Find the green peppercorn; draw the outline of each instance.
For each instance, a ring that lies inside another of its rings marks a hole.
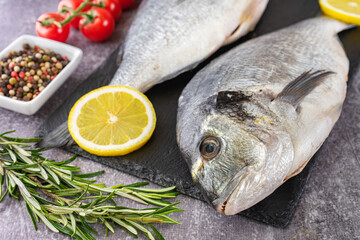
[[[13,85],[18,81],[14,78],[10,78],[9,81],[10,84]]]

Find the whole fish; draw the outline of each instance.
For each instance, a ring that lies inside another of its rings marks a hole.
[[[204,195],[216,210],[227,215],[235,214],[252,206],[266,197],[288,179],[300,172],[326,139],[339,117],[346,94],[346,86],[349,62],[337,36],[338,32],[349,27],[335,20],[320,17],[301,22],[297,24],[246,42],[214,60],[194,77],[180,95],[177,122],[177,141],[183,156],[187,162],[194,180],[200,187]]]
[[[144,0],[128,32],[119,52],[119,67],[109,85],[124,85],[133,87],[143,93],[155,85],[193,68],[208,57],[222,46],[232,42],[247,33],[255,27],[266,7],[268,0],[200,0],[168,0],[164,1],[152,0]],[[67,127],[67,123],[63,123],[53,131],[43,137],[40,146],[60,146],[72,142]]]

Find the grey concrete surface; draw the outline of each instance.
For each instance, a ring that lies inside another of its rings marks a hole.
[[[348,87],[352,90],[348,95],[342,116],[328,139],[322,148],[302,198],[291,223],[286,229],[279,229],[256,222],[240,216],[225,216],[217,213],[208,205],[200,201],[184,196],[179,196],[175,199],[181,201],[180,207],[186,211],[172,216],[183,224],[179,225],[159,225],[158,228],[163,234],[166,239],[294,239],[360,239],[360,159],[358,155],[360,151],[360,72],[358,70]],[[118,44],[126,30],[136,9],[133,9],[124,13],[120,20],[115,33],[110,40],[103,43],[92,43],[83,38],[78,32],[73,31],[67,43],[80,47],[84,50],[84,59],[78,69],[44,106],[35,115],[27,116],[0,108],[0,132],[16,129],[15,136],[26,137],[32,137],[40,124],[53,112],[78,84],[96,68]],[[34,27],[37,16],[45,12],[56,11],[57,1],[29,0],[0,0],[0,49],[5,48],[9,43],[22,34],[35,34]],[[61,234],[54,233],[46,228],[44,224],[40,223],[38,231],[35,231],[22,201],[6,198],[0,205],[0,239],[70,239]],[[107,172],[98,178],[98,182],[104,182],[108,185],[120,183],[130,183],[142,180],[79,157],[74,163],[87,171],[97,171],[103,169]],[[115,233],[105,238],[103,226],[95,227],[100,231],[96,239],[133,239],[129,235],[117,227]],[[49,157],[61,160],[67,158],[71,154],[59,149],[53,149],[47,153]],[[135,207],[136,203],[128,202],[123,203],[130,207]],[[146,239],[143,235],[138,239]]]

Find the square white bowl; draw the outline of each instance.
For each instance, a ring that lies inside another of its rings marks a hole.
[[[43,49],[47,48],[54,52],[67,57],[70,61],[62,70],[44,89],[37,97],[27,102],[19,100],[15,100],[9,97],[3,96],[0,95],[0,107],[1,107],[17,112],[28,115],[31,115],[37,112],[40,108],[65,81],[76,68],[79,64],[82,58],[83,54],[82,50],[76,47],[63,43],[43,38],[30,35],[22,35],[5,48],[0,54],[0,59],[7,56],[12,51],[19,51],[23,49],[23,44],[27,43],[32,47],[36,45]]]

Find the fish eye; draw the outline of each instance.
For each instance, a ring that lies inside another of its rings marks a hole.
[[[200,153],[202,157],[208,160],[212,159],[213,158],[218,154],[220,150],[221,144],[219,139],[215,137],[208,137],[204,139],[203,139],[200,145]]]

